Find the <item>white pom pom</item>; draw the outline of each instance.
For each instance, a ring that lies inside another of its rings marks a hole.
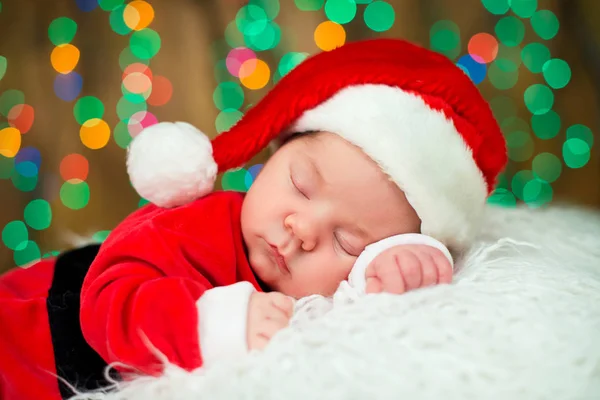
[[[133,139],[128,149],[127,162],[127,168],[132,185],[141,197],[161,207],[173,207],[187,203],[209,193],[213,190],[218,168],[213,158],[212,146],[208,137],[190,124],[183,122],[163,122],[151,126],[145,129]]]

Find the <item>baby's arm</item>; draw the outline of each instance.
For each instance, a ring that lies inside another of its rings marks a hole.
[[[207,214],[202,209],[193,215],[183,210],[181,215],[172,215],[180,210],[170,211],[166,224],[160,217],[144,215],[126,227],[117,227],[103,245],[86,278],[82,289],[80,319],[84,337],[106,362],[124,364],[150,374],[161,372],[164,359],[185,369],[191,370],[221,358],[235,356],[247,352],[246,325],[249,298],[256,290],[251,282],[236,282],[245,278],[244,272],[236,269],[236,255],[232,245],[215,243],[212,237],[229,237],[225,224],[211,227],[208,220],[202,220]],[[196,233],[197,226],[210,226],[209,238]],[[214,211],[218,204],[207,204]],[[226,242],[218,238],[215,242]]]

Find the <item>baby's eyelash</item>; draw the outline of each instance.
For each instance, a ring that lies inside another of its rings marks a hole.
[[[294,175],[290,175],[290,179],[292,183],[292,184],[298,192],[304,196],[304,197],[308,199],[308,197],[304,190],[302,190],[296,182],[293,176]]]

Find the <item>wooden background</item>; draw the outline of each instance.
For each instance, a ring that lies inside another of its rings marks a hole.
[[[99,9],[86,13],[79,10],[74,0],[1,0],[0,25],[0,54],[8,59],[8,72],[0,84],[0,93],[9,89],[18,89],[25,93],[27,103],[35,108],[35,123],[24,137],[22,146],[35,146],[42,152],[42,172],[49,171],[57,172],[63,156],[76,152],[88,158],[91,167],[87,181],[91,189],[89,206],[77,211],[68,209],[58,201],[52,204],[53,218],[50,229],[30,234],[43,251],[64,249],[67,231],[84,236],[100,230],[109,230],[136,207],[139,199],[129,185],[124,164],[124,151],[112,140],[101,150],[89,150],[79,141],[79,126],[73,117],[73,102],[60,101],[52,91],[55,73],[49,61],[53,45],[48,38],[48,26],[53,19],[62,16],[70,17],[78,23],[78,31],[73,42],[82,52],[76,71],[85,78],[81,96],[92,95],[102,100],[107,110],[104,118],[112,128],[119,121],[114,108],[121,95],[121,72],[118,61],[119,54],[128,44],[128,38],[115,34],[109,26],[108,13]],[[150,65],[154,74],[168,76],[174,87],[173,98],[163,107],[148,107],[160,120],[182,120],[190,122],[212,136],[216,133],[214,122],[218,112],[211,97],[216,86],[212,43],[223,39],[223,31],[244,2],[233,0],[149,0],[155,11],[155,19],[150,27],[161,35],[162,48]],[[593,129],[596,141],[590,162],[583,168],[575,170],[564,169],[560,179],[552,185],[557,199],[600,208],[600,154],[598,150],[600,73],[600,0],[539,0],[539,7],[555,11],[561,23],[559,35],[547,43],[553,56],[565,59],[571,67],[573,76],[568,86],[556,92],[555,108],[561,117],[563,129],[556,140],[535,141],[535,153],[547,151],[560,156],[565,127],[579,122]],[[429,46],[429,29],[437,20],[450,19],[460,26],[463,51],[469,37],[478,32],[493,33],[497,17],[486,11],[479,0],[389,0],[396,12],[396,24],[388,31],[379,35],[367,29],[361,17],[346,26],[347,41],[378,36],[405,38]],[[265,60],[276,60],[286,51],[318,52],[312,35],[318,24],[326,19],[323,12],[302,12],[297,9],[292,0],[280,0],[281,10],[276,21],[282,29],[282,40],[276,53],[264,55]],[[0,180],[0,228],[15,219],[22,219],[25,205],[41,194],[37,191],[25,193],[15,189],[10,180]],[[502,94],[515,98],[519,116],[527,120],[530,114],[522,102],[524,88],[543,79],[521,67],[519,83]],[[12,251],[0,243],[0,272],[14,266]],[[487,80],[479,86],[487,99],[499,93]],[[263,96],[267,88],[247,94],[246,102],[252,103]],[[529,27],[524,41],[529,41],[534,34]],[[262,153],[255,161],[262,161],[267,155]]]

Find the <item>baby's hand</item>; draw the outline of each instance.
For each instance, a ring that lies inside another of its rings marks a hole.
[[[248,308],[247,337],[247,341],[249,350],[256,349],[263,349],[275,334],[280,330],[288,326],[290,320],[293,314],[294,304],[292,299],[279,292],[261,293],[263,292],[256,292],[251,295]]]
[[[365,273],[366,281],[366,293],[376,293],[385,292],[397,294],[401,294],[410,290],[441,283],[450,283],[452,279],[452,266],[450,262],[442,252],[434,247],[426,245],[398,245],[383,252],[375,258],[367,268]]]

